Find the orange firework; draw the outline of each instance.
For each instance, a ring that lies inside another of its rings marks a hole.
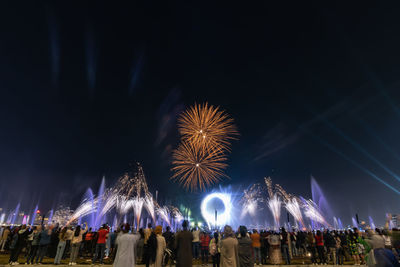
[[[178,123],[178,128],[183,140],[188,142],[195,146],[200,146],[207,149],[221,149],[224,151],[230,151],[230,141],[234,139],[238,136],[238,132],[232,118],[222,110],[207,103],[201,104],[196,104],[185,111],[180,117]]]
[[[180,146],[173,153],[173,161],[172,163],[174,166],[171,170],[175,172],[171,179],[179,182],[186,190],[194,191],[198,188],[203,191],[207,187],[220,181],[221,177],[226,176],[223,171],[227,167],[226,158],[222,150],[218,148],[205,149],[203,146],[193,146],[192,143],[186,142],[182,142]]]

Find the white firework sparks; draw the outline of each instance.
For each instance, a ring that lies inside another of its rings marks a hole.
[[[305,216],[309,218],[311,220],[322,224],[326,226],[331,226],[327,222],[322,214],[319,210],[317,205],[311,200],[305,200],[305,204],[304,206],[305,210],[304,212]]]
[[[70,219],[67,224],[71,223],[71,222],[80,218],[88,215],[92,213],[96,212],[96,200],[89,200],[85,199],[81,204],[75,211]]]
[[[298,223],[299,222],[303,227],[304,225],[303,219],[299,203],[297,202],[296,198],[292,198],[285,203],[285,206],[287,210],[295,219]]]
[[[75,212],[68,207],[66,207],[60,206],[54,213],[52,220],[55,223],[57,223],[62,226],[68,223],[69,220],[74,213]]]
[[[99,196],[93,196],[92,190],[88,189],[86,199],[83,200],[72,216],[69,217],[68,223],[89,215],[97,217],[91,219],[94,221],[110,213],[115,212],[114,217],[117,220],[132,211],[134,212],[136,226],[139,227],[140,221],[142,216],[143,208],[145,207],[149,216],[155,224],[157,215],[156,211],[160,208],[158,203],[153,198],[148,189],[143,170],[138,162],[136,172],[132,174],[130,173],[126,173],[120,177],[114,186],[105,190],[103,194]],[[171,217],[166,215],[162,208],[160,216],[165,220],[168,218],[168,222],[169,226],[171,222]],[[173,213],[178,217],[174,221],[183,219],[183,215],[178,211]],[[171,207],[172,211],[178,208]],[[102,206],[98,207],[99,202]],[[99,210],[98,214],[97,212],[97,207]]]
[[[140,221],[142,210],[144,204],[144,200],[141,198],[137,196],[133,201],[132,204],[134,210],[134,214],[135,214],[137,228],[139,228]]]
[[[164,206],[165,207],[161,207],[157,209],[157,212],[162,219],[170,226],[171,226],[170,219],[170,215],[169,217],[170,213],[168,207]]]
[[[258,209],[258,203],[260,202],[264,202],[264,199],[262,194],[262,190],[259,184],[254,184],[248,189],[244,191],[244,194],[241,200],[242,204],[242,209],[241,216],[242,218],[248,214],[252,216],[255,216]]]
[[[248,214],[255,217],[258,206],[258,204],[256,200],[248,200],[243,204],[242,213],[241,211],[241,215],[242,219],[244,217]]]
[[[180,222],[184,220],[184,218],[182,214],[179,210],[178,208],[173,208],[173,214],[175,222]]]
[[[125,198],[127,197],[122,196],[122,197],[117,198],[116,205],[117,210],[120,214],[124,215],[128,213],[128,212],[132,207],[132,200]]]
[[[281,202],[278,196],[276,194],[271,198],[269,199],[268,204],[270,210],[274,218],[275,226],[276,230],[279,226],[280,222],[281,206]]]
[[[154,223],[156,222],[155,213],[155,204],[151,195],[149,195],[145,197],[144,202],[145,200],[145,205],[146,209],[151,217]]]
[[[115,207],[119,196],[118,195],[117,193],[113,192],[113,190],[110,190],[110,191],[106,193],[106,197],[103,208],[102,209],[101,214],[102,216],[109,212],[111,210]]]

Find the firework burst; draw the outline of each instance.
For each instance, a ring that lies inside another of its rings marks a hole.
[[[188,142],[194,146],[199,146],[208,149],[218,148],[226,151],[230,151],[230,141],[236,139],[238,135],[238,132],[232,118],[224,111],[205,102],[204,104],[196,104],[183,112],[178,121],[178,129],[184,141]]]
[[[186,190],[194,191],[198,188],[203,191],[207,187],[220,181],[221,177],[226,176],[223,170],[227,167],[225,154],[220,150],[222,149],[214,148],[207,150],[199,146],[193,146],[187,142],[183,142],[173,154],[173,162],[174,167],[170,170],[174,171],[172,179],[179,182]]]
[[[171,179],[179,182],[187,190],[194,191],[198,189],[202,191],[209,186],[218,183],[225,175],[224,170],[227,166],[227,162],[226,153],[230,151],[230,141],[238,138],[238,132],[232,118],[224,111],[205,102],[204,104],[196,104],[185,111],[181,115],[178,122],[178,129],[181,136],[181,143],[177,149],[173,152],[173,168],[171,169],[174,173]]]

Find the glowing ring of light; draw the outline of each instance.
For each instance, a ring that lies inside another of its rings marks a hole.
[[[229,222],[230,218],[231,208],[232,210],[231,198],[229,194],[219,193],[214,193],[207,195],[203,200],[201,204],[201,212],[203,217],[207,222],[210,226],[211,225],[215,224],[215,214],[214,212],[210,212],[206,209],[208,204],[211,200],[216,198],[222,201],[225,209],[223,213],[221,214],[217,214],[217,223],[218,225],[222,225],[228,222]]]

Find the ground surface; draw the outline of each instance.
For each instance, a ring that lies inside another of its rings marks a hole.
[[[292,265],[289,266],[305,266],[310,265],[311,267],[311,262],[309,258],[294,258],[292,261]],[[74,267],[78,267],[87,266],[91,264],[91,260],[88,258],[81,258],[77,260],[77,265]],[[0,266],[8,265],[6,266],[8,266],[9,254],[5,254],[4,253],[0,254]],[[57,266],[53,264],[54,260],[53,258],[49,258],[45,257],[43,261],[43,265],[45,265],[48,267],[53,267]],[[21,256],[19,259],[19,263],[24,266],[24,263],[27,261]],[[105,259],[103,264],[111,266],[112,262],[108,259]],[[200,261],[198,261],[194,260],[193,265],[194,266],[202,266]],[[69,259],[66,259],[62,260],[61,265],[68,265]],[[345,264],[352,265],[350,261]],[[323,265],[326,266],[334,266],[332,265]],[[211,262],[208,266],[212,266]],[[143,265],[136,265],[139,266],[145,266]],[[284,265],[279,265],[282,266],[286,266]],[[258,266],[260,265],[256,265],[254,266]],[[263,266],[267,266],[269,265],[265,265]]]

